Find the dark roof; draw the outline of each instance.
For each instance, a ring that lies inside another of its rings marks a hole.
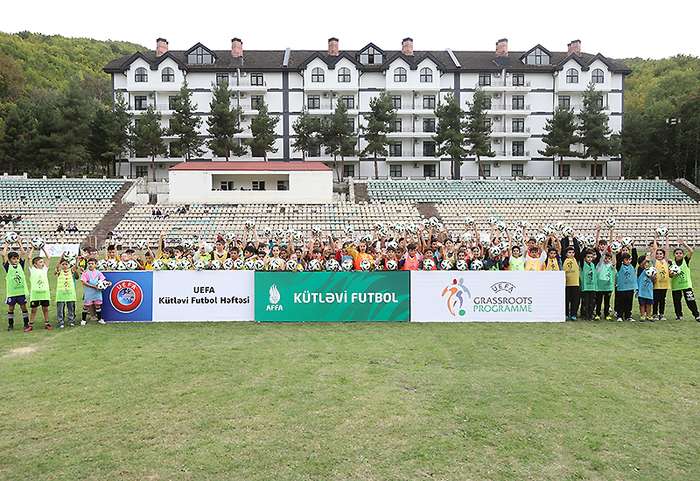
[[[341,51],[339,56],[330,56],[327,51],[307,50],[290,50],[290,54],[288,67],[282,67],[286,50],[244,50],[242,61],[231,56],[231,50],[209,50],[215,57],[214,64],[187,64],[187,54],[191,49],[183,51],[169,51],[161,57],[156,57],[155,51],[144,51],[111,60],[103,69],[108,73],[118,73],[129,69],[132,62],[138,58],[142,58],[151,64],[151,68],[157,69],[157,65],[166,58],[172,58],[183,69],[190,71],[225,71],[240,68],[246,71],[302,71],[314,57],[321,59],[332,69],[340,59],[347,58],[365,71],[384,71],[394,59],[403,57],[413,69],[426,57],[432,59],[441,70],[449,72],[498,71],[507,68],[512,71],[533,72],[539,71],[550,72],[558,69],[569,57],[568,52],[550,52],[539,45],[533,48],[541,48],[551,55],[551,65],[528,65],[522,62],[529,51],[510,51],[508,57],[497,58],[494,51],[452,51],[461,65],[459,69],[445,50],[425,51],[414,51],[413,57],[404,55],[399,50],[383,51],[385,56],[383,64],[369,65],[361,65],[357,59],[366,46],[359,50]],[[602,61],[613,71],[625,74],[631,73],[631,69],[621,61],[609,59],[600,54],[581,53],[577,61],[583,67],[598,59]]]
[[[294,161],[290,162],[270,161],[266,162],[262,161],[232,161],[228,162],[220,161],[208,161],[200,162],[195,161],[191,162],[183,162],[172,167],[168,170],[181,171],[328,171],[332,170],[322,162],[306,161]]]

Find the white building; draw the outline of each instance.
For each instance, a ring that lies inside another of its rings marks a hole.
[[[621,62],[581,52],[579,39],[569,43],[567,51],[550,51],[539,44],[524,52],[509,52],[507,39],[498,40],[495,52],[450,50],[434,51],[414,51],[412,38],[403,39],[401,50],[385,50],[371,43],[357,51],[341,51],[336,37],[329,39],[327,51],[280,50],[264,51],[244,51],[242,41],[234,37],[230,50],[214,50],[198,43],[187,50],[169,51],[167,41],[159,38],[156,49],[112,60],[104,70],[112,76],[113,92],[122,91],[136,117],[151,104],[163,114],[163,126],[167,128],[173,100],[186,79],[199,115],[206,120],[214,86],[225,79],[235,94],[235,103],[243,108],[241,141],[252,137],[249,128],[251,118],[257,114],[256,103],[264,99],[271,114],[281,117],[277,128],[276,153],[268,154],[270,160],[301,161],[302,153],[293,149],[294,132],[292,125],[305,105],[313,115],[329,116],[338,99],[344,99],[358,137],[358,151],[366,146],[359,127],[369,109],[369,100],[385,88],[391,93],[398,111],[396,131],[390,134],[389,156],[380,162],[379,175],[383,177],[450,177],[450,159],[434,157],[435,105],[452,91],[465,110],[477,87],[481,86],[491,98],[490,118],[492,150],[498,155],[482,160],[486,177],[540,176],[558,175],[558,163],[537,153],[545,147],[542,141],[544,125],[560,102],[580,112],[583,92],[591,81],[603,95],[603,104],[613,133],[620,133],[623,122],[625,77],[632,71]],[[344,176],[371,177],[375,174],[373,159],[354,156],[344,159]],[[123,162],[122,174],[138,177],[152,175],[150,158],[133,156]],[[564,176],[581,177],[594,175],[592,159],[572,159],[564,161]],[[616,177],[621,175],[621,159],[600,158],[597,175]],[[160,179],[168,176],[168,169],[184,159],[167,155],[156,159],[156,174]],[[475,159],[467,157],[458,172],[461,177],[474,178],[479,175]],[[321,161],[336,169],[333,159],[325,156],[322,149],[307,154],[307,160]],[[236,161],[260,160],[249,153]],[[202,159],[221,161],[207,151]],[[207,137],[206,122],[202,122],[201,136]]]

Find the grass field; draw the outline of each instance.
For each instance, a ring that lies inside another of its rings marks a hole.
[[[686,313],[685,320],[648,323],[585,322],[552,324],[269,323],[118,323],[52,330],[0,332],[0,413],[0,479],[246,479],[364,479],[555,480],[578,479],[627,480],[700,480],[700,406],[700,325]]]

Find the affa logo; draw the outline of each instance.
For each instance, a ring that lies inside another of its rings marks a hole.
[[[266,310],[283,310],[283,306],[278,304],[281,298],[280,293],[275,284],[272,284],[269,290],[269,303]]]
[[[458,280],[453,278],[452,284],[449,285],[443,290],[442,297],[449,293],[447,300],[447,306],[451,314],[456,317],[458,313],[460,317],[466,314],[464,306],[467,297],[471,299],[471,293],[466,287],[463,282],[463,277]]]
[[[130,280],[122,280],[113,286],[110,292],[110,298],[112,306],[118,311],[122,313],[130,313],[136,310],[141,304],[143,300],[143,291],[139,284]]]

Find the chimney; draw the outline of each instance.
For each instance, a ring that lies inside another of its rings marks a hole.
[[[409,56],[413,56],[414,55],[413,48],[413,39],[409,37],[403,39],[402,44],[402,54]]]
[[[501,39],[496,42],[496,47],[495,56],[498,57],[508,57],[508,39],[504,38]]]
[[[328,55],[331,56],[338,56],[339,54],[339,42],[338,38],[334,37],[332,37],[328,39]]]
[[[157,40],[156,53],[156,57],[160,57],[168,51],[168,42],[166,39],[162,38],[158,38]]]
[[[568,55],[575,54],[579,56],[581,56],[581,41],[579,40],[572,40],[568,45]]]
[[[243,57],[242,42],[242,40],[238,38],[234,38],[230,41],[232,42],[232,47],[231,51],[232,57],[238,58]]]

